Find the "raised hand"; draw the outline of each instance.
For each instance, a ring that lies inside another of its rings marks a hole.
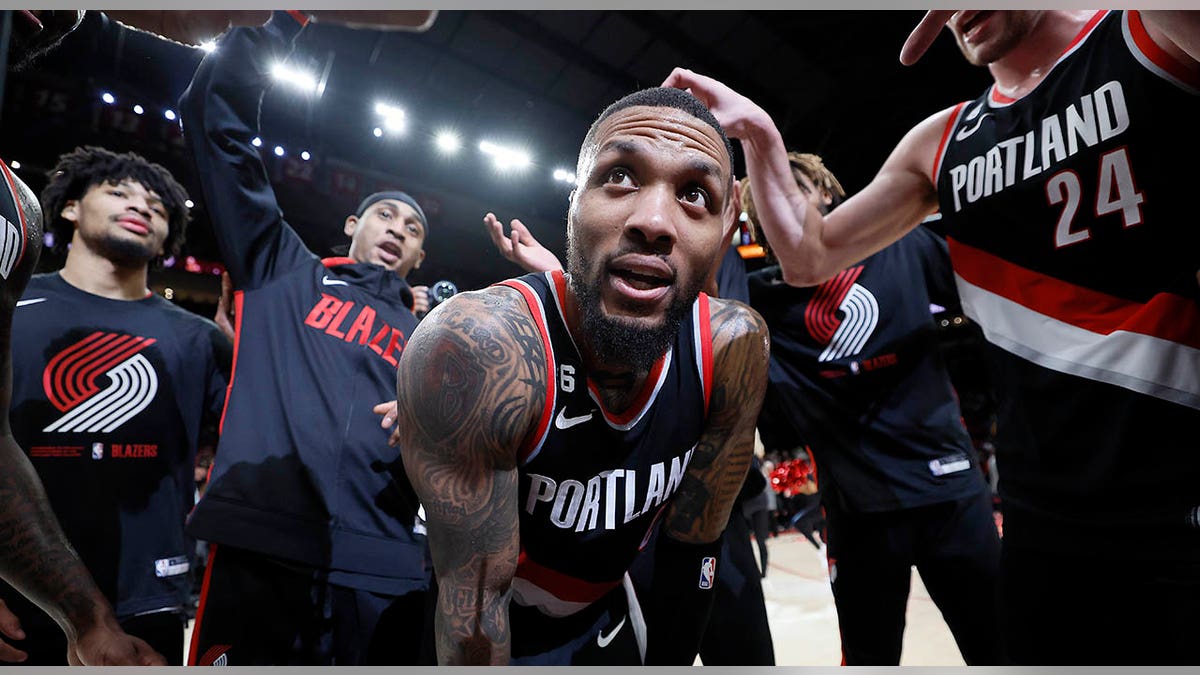
[[[757,130],[774,126],[766,112],[751,100],[719,81],[684,68],[676,67],[660,86],[683,89],[691,93],[709,109],[730,137],[746,140]]]
[[[528,272],[540,272],[563,269],[563,265],[553,253],[542,246],[519,220],[513,219],[510,224],[511,232],[506,235],[504,226],[493,213],[488,212],[484,218],[484,222],[495,246],[502,256],[520,266]]]
[[[900,55],[900,62],[907,66],[915,64],[929,48],[940,33],[942,29],[956,11],[952,10],[930,10],[912,31],[903,46]]]

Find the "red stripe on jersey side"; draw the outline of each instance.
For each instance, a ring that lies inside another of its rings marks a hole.
[[[620,580],[604,583],[587,582],[541,565],[529,558],[523,549],[519,555],[518,564],[515,576],[524,579],[564,601],[579,603],[593,603],[621,584]]]
[[[932,168],[931,181],[936,190],[938,183],[938,177],[948,142],[951,134],[961,117],[962,111],[968,102],[964,101],[956,105],[952,111],[937,148]]]
[[[21,238],[19,254],[13,265],[12,269],[16,270],[24,256],[28,240],[28,227],[25,214],[20,202],[20,194],[15,183],[15,178],[6,164],[0,159],[0,167],[3,171],[4,177],[9,187],[10,194],[11,194],[21,227]]]
[[[522,282],[514,280],[506,280],[496,284],[516,290],[522,295],[538,328],[544,347],[547,366],[547,392],[540,418],[533,434],[523,442],[518,453],[518,461],[524,463],[541,444],[549,429],[556,403],[556,391],[557,375],[553,349],[551,343],[541,302],[529,286]]]
[[[342,265],[355,264],[359,261],[349,257],[329,257],[321,259],[321,264],[327,268]]]
[[[1194,88],[1200,88],[1200,73],[1190,69],[1156,43],[1147,31],[1138,11],[1129,9],[1126,14],[1131,35],[1136,46],[1150,61],[1173,77]]]
[[[244,291],[239,290],[234,292],[234,305],[235,319],[232,364],[229,382],[227,386],[226,397],[219,424],[219,433],[223,433],[223,427],[236,377],[239,354],[240,340],[242,329],[242,322],[244,302]]]
[[[199,602],[194,621],[189,649],[187,666],[196,666],[199,661],[198,649],[202,623],[205,615],[206,602],[210,588],[210,584],[215,558],[219,545],[211,542],[205,572],[199,597]]]
[[[711,320],[708,294],[701,292],[698,297],[699,309],[698,321],[700,337],[700,350],[702,361],[702,384],[704,391],[704,412],[707,417],[713,385],[713,358]]]
[[[1143,303],[1123,299],[1048,276],[1017,265],[948,237],[954,269],[965,281],[1037,312],[1080,328],[1104,335],[1119,331],[1138,333],[1200,349],[1200,308],[1194,300],[1164,291]]]

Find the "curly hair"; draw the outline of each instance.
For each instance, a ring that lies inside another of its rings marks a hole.
[[[800,184],[800,177],[805,175],[816,187],[826,190],[831,198],[830,210],[839,205],[846,195],[845,190],[831,171],[825,166],[821,157],[815,154],[794,152],[788,152],[788,159],[794,179]],[[766,236],[758,222],[757,214],[753,199],[751,185],[748,177],[741,179],[741,209],[749,219],[749,226],[753,233],[755,241],[763,247],[769,257],[771,257],[770,248]]]
[[[120,154],[95,146],[83,146],[61,156],[56,166],[48,173],[49,182],[40,195],[43,211],[45,230],[54,234],[55,250],[63,252],[73,236],[74,224],[61,216],[62,212],[68,201],[81,199],[93,185],[116,185],[127,179],[135,181],[159,196],[168,214],[168,234],[164,243],[164,256],[177,255],[185,239],[190,214],[186,202],[189,195],[165,167],[149,161],[134,152]]]

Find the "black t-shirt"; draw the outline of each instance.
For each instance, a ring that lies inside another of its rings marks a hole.
[[[13,394],[10,417],[15,437],[39,473],[53,509],[68,538],[120,617],[183,606],[190,588],[188,539],[184,536],[184,519],[194,500],[193,463],[204,419],[219,414],[226,390],[229,344],[213,323],[154,295],[135,301],[112,300],[78,290],[56,273],[32,277],[16,309],[13,328]]]
[[[878,512],[941,502],[976,494],[984,485],[938,343],[930,304],[956,305],[945,242],[921,226],[897,242],[817,287],[797,288],[784,283],[776,266],[750,274],[750,303],[767,321],[772,340],[767,401],[762,425],[772,434],[802,439],[812,449],[826,502],[854,512]]]

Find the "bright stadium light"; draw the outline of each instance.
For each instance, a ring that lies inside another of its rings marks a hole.
[[[372,132],[375,137],[379,138],[383,136],[383,131],[384,130],[379,127],[375,127]]]
[[[487,141],[481,141],[478,147],[480,151],[492,158],[493,164],[497,170],[522,169],[527,168],[532,162],[531,157],[522,150],[506,147]]]
[[[193,208],[195,204],[192,200],[188,199],[186,200],[185,201],[185,205],[188,209]]]
[[[318,81],[316,77],[309,73],[289,66],[282,63],[277,63],[272,66],[271,73],[276,80],[287,83],[307,93],[315,92],[318,88]]]
[[[576,177],[574,173],[565,169],[559,168],[554,170],[553,175],[554,180],[573,185],[576,183]]]
[[[135,104],[132,109],[135,114],[140,115],[144,114],[144,107],[139,104]]]
[[[285,157],[285,149],[281,146],[278,145],[274,147],[274,154],[278,157]]]
[[[437,133],[435,139],[436,147],[444,154],[451,155],[456,153],[461,149],[462,143],[461,138],[455,132],[448,130],[444,130]]]
[[[164,118],[169,121],[173,121],[177,119],[177,115],[174,111],[170,109],[166,109],[163,113]]]
[[[107,92],[102,92],[101,97],[102,101],[107,104],[111,104],[115,103],[115,98],[112,93],[105,91]]]
[[[13,169],[15,170],[19,170],[22,166],[20,162],[16,160],[12,160],[10,164]]]
[[[376,102],[374,108],[374,112],[382,117],[383,127],[389,132],[399,134],[404,132],[407,127],[407,116],[405,111],[401,108],[381,102]]]
[[[261,138],[256,136],[252,139],[251,144],[255,147],[261,147],[263,142]]]
[[[307,161],[311,159],[311,157],[310,153],[306,150],[300,153],[300,156],[302,160]]]
[[[211,40],[203,41],[198,47],[209,54],[217,48],[217,44],[215,39],[209,39]]]

